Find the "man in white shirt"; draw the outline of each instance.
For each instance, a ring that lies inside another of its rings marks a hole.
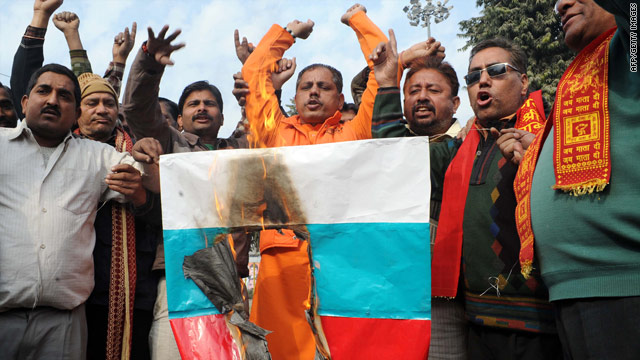
[[[109,187],[121,189],[129,184],[141,181],[141,166],[127,153],[120,153],[107,144],[74,137],[70,130],[80,113],[80,87],[76,78],[70,70],[61,65],[49,64],[34,72],[21,103],[26,119],[14,129],[0,128],[0,182],[0,315],[0,347],[7,358],[24,358],[47,359],[55,358],[84,359],[86,348],[86,323],[83,305],[93,288],[94,282],[92,253],[95,241],[94,222],[99,201],[115,200],[125,202],[125,196]]]

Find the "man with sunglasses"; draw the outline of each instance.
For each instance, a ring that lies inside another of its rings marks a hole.
[[[547,291],[538,273],[534,271],[528,279],[520,274],[518,255],[520,240],[515,228],[515,202],[513,182],[517,168],[504,159],[488,129],[495,128],[499,129],[516,127],[530,129],[542,127],[545,119],[540,92],[528,93],[527,58],[523,51],[509,41],[502,39],[490,39],[477,44],[471,51],[469,69],[465,79],[470,102],[475,114],[474,123],[464,141],[457,139],[430,145],[433,191],[443,191],[443,200],[433,254],[432,273],[432,297],[463,298],[469,327],[467,348],[469,359],[560,359],[562,354]]]
[[[472,127],[464,141],[457,139],[430,144],[432,199],[441,197],[442,203],[432,260],[432,294],[433,298],[464,300],[466,316],[469,320],[466,355],[454,346],[443,352],[430,352],[430,359],[560,359],[562,353],[546,288],[542,282],[539,273],[535,271],[526,280],[520,273],[518,258],[520,242],[515,226],[515,200],[513,182],[517,168],[504,159],[488,129],[494,127],[499,129],[516,127],[533,131],[543,126],[545,118],[540,91],[528,94],[527,56],[516,46],[504,39],[492,39],[481,42],[472,49],[469,70],[465,79],[470,100],[476,116]],[[373,118],[385,120],[382,128],[391,126],[393,117],[399,124],[402,118],[399,90],[384,88],[376,96]],[[433,334],[433,339],[457,337],[450,326],[433,327],[442,334]],[[389,114],[382,117],[378,114],[383,107]]]
[[[523,246],[521,259],[524,265],[535,252],[539,257],[542,276],[548,286],[566,359],[640,359],[639,326],[640,312],[640,200],[638,163],[640,130],[640,76],[634,68],[634,49],[638,46],[637,34],[638,0],[562,0],[555,3],[568,46],[578,53],[558,84],[554,109],[544,130],[534,136],[521,132],[505,132],[498,142],[506,156],[520,163],[515,185],[524,193],[518,199],[518,231],[522,233]]]

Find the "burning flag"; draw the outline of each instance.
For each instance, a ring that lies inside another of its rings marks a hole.
[[[357,141],[307,146],[234,150],[163,155],[160,161],[167,288],[170,321],[183,358],[252,359],[244,336],[246,331],[253,332],[257,340],[267,332],[250,323],[238,320],[245,310],[234,284],[233,266],[219,265],[231,274],[214,281],[201,276],[198,282],[227,288],[203,292],[190,277],[187,261],[193,269],[193,255],[200,250],[214,246],[223,248],[210,250],[218,260],[229,258],[223,247],[230,231],[287,228],[309,243],[314,287],[309,302],[309,321],[319,341],[318,358],[347,359],[425,359],[428,351],[430,334],[429,173],[428,138],[416,137]],[[214,303],[222,308],[226,315],[220,314]]]

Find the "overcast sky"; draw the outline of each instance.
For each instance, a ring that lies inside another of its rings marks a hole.
[[[58,11],[74,11],[80,18],[80,35],[95,73],[102,75],[110,60],[113,37],[134,21],[138,23],[136,43],[127,64],[127,70],[140,46],[147,38],[147,27],[151,26],[157,33],[164,24],[170,24],[170,31],[179,28],[183,31],[175,42],[185,42],[187,46],[173,54],[174,66],[166,69],[160,87],[160,95],[177,102],[183,87],[194,81],[207,80],[218,87],[223,94],[225,123],[220,132],[221,137],[229,136],[240,117],[239,107],[231,93],[233,86],[232,74],[242,68],[235,54],[232,32],[236,29],[256,45],[274,22],[283,26],[295,19],[303,20],[310,19],[315,22],[314,31],[307,40],[299,40],[285,53],[286,57],[296,57],[298,65],[296,73],[305,66],[317,62],[329,64],[340,70],[345,80],[345,99],[352,102],[348,83],[366,64],[355,35],[351,29],[340,22],[340,16],[354,3],[345,1],[272,1],[258,0],[244,1],[222,0],[150,0],[146,1],[126,0],[65,0]],[[431,27],[432,35],[446,47],[446,58],[458,73],[461,88],[459,93],[462,103],[456,115],[464,123],[472,115],[462,76],[467,72],[468,52],[458,51],[466,41],[457,37],[459,21],[478,15],[479,11],[470,0],[450,0],[448,5],[454,6],[449,19]],[[3,50],[0,56],[0,81],[8,85],[13,55],[32,16],[33,0],[0,0],[0,37],[3,43]],[[397,35],[399,51],[427,38],[427,28],[411,26],[402,8],[409,4],[409,0],[361,1],[368,11],[368,15],[385,33],[392,27]],[[61,32],[50,22],[44,47],[45,63],[59,63],[69,66],[68,48]],[[293,78],[283,87],[283,102],[287,104],[296,91]]]

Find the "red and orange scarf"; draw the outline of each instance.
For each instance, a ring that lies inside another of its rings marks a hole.
[[[478,131],[469,131],[463,143],[446,171],[443,192],[442,208],[434,248],[432,267],[432,296],[454,298],[457,292],[463,239],[463,223],[466,201],[472,169],[481,135]],[[531,132],[536,132],[543,128],[545,121],[542,101],[541,90],[532,93],[518,111],[515,127]],[[474,129],[479,129],[476,118],[473,125]]]
[[[137,274],[136,261],[135,228],[135,217],[126,205],[113,202],[112,207],[112,242],[108,314],[108,323],[106,347],[106,360],[130,359],[134,299]],[[131,152],[133,145],[132,139],[123,129],[116,127],[115,149],[120,152]],[[81,135],[80,131],[76,128],[75,133]]]
[[[602,34],[581,51],[570,65],[563,75],[558,86],[551,120],[546,125],[544,131],[539,134],[527,150],[518,170],[514,184],[515,193],[518,204],[516,208],[516,224],[521,243],[519,259],[523,276],[528,278],[532,269],[534,246],[534,237],[531,220],[530,194],[533,180],[533,176],[541,148],[552,127],[555,128],[553,158],[556,183],[552,188],[564,191],[576,196],[602,191],[609,182],[611,175],[608,96],[609,44],[616,27]]]

